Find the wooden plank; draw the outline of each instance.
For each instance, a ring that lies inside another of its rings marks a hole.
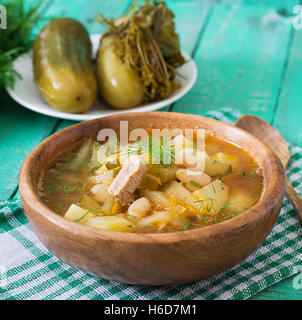
[[[90,34],[97,33],[102,33],[105,28],[104,26],[95,21],[96,14],[100,13],[109,18],[114,18],[118,17],[127,11],[132,0],[124,0],[104,1],[94,0],[84,1],[62,0],[56,0],[47,12],[47,15],[57,17],[63,16],[72,18],[81,21],[85,26],[88,30]]]
[[[302,300],[302,290],[298,290],[293,288],[293,280],[296,276],[293,276],[280,282],[272,286],[265,290],[261,291],[261,293],[256,295],[249,300]]]
[[[168,7],[174,12],[175,16],[176,31],[179,34],[180,40],[181,49],[189,54],[192,53],[201,30],[207,15],[209,11],[212,6],[210,2],[208,1],[193,0],[189,1],[185,0],[168,0],[166,2]]]
[[[53,118],[46,117],[26,109],[20,106],[11,99],[5,92],[0,95],[1,114],[0,121],[0,164],[0,200],[8,199],[15,189],[17,185],[19,169],[22,162],[31,149],[48,136],[57,121]]]
[[[5,200],[13,196],[18,184],[18,173],[21,165],[25,157],[31,150],[51,133],[58,122],[57,119],[40,115],[24,108],[15,103],[6,93],[0,94],[1,115],[0,122],[1,127],[0,134],[0,159],[1,163],[0,172],[0,200]],[[86,1],[81,2],[68,0],[56,0],[46,13],[52,16],[60,16],[65,15],[68,11],[68,16],[76,18],[86,24],[90,32],[95,32],[103,28],[97,23],[91,22],[96,12],[100,11],[108,17],[121,15],[129,6],[130,1],[119,0],[114,2],[104,1],[100,3],[98,0],[90,1],[88,6]]]
[[[280,132],[287,141],[295,145],[302,146],[302,110],[301,106],[302,102],[302,89],[301,91],[302,75],[301,73],[302,63],[301,57],[302,53],[302,30],[293,31],[293,40],[283,84],[282,86],[280,98],[275,117],[273,120],[273,124]]]
[[[192,91],[175,104],[172,111],[198,114],[202,114],[208,110],[227,107],[239,110],[244,113],[250,113],[262,116],[266,120],[271,121],[282,74],[282,69],[290,33],[289,24],[282,21],[278,22],[269,22],[267,18],[272,7],[252,5],[245,5],[240,1],[233,1],[229,3],[217,3],[214,9],[208,25],[195,56],[199,72],[198,80]]]

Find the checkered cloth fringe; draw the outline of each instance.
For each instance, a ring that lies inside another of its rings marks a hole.
[[[137,286],[104,280],[78,270],[69,266],[53,256],[39,240],[33,232],[24,214],[20,200],[6,201],[0,201],[0,299],[44,299],[48,300],[59,299],[196,299],[246,299],[271,285],[298,272],[295,266],[302,265],[302,228],[288,199],[285,197],[280,216],[270,235],[257,250],[240,264],[231,269],[204,280],[184,285],[164,287]],[[291,157],[287,172],[290,180],[298,191],[302,194],[302,149],[297,147],[290,147]],[[230,110],[208,112],[206,116],[218,119],[232,124],[240,114]]]

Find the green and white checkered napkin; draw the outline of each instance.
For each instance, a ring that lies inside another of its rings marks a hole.
[[[101,279],[73,268],[62,262],[50,253],[34,234],[24,214],[20,200],[10,201],[0,201],[0,299],[125,299],[246,299],[271,285],[296,273],[295,265],[302,264],[302,229],[291,205],[287,198],[285,197],[280,216],[272,232],[262,245],[251,255],[240,264],[229,270],[207,279],[185,285],[160,287],[126,285]],[[291,161],[288,168],[288,175],[294,186],[302,193],[302,149],[297,147],[291,147]],[[241,114],[225,109],[221,111],[207,112],[207,116],[231,123]]]

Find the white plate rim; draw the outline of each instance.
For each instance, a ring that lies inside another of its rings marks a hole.
[[[170,105],[178,100],[191,90],[197,79],[197,67],[195,62],[192,57],[188,54],[186,52],[182,51],[184,57],[192,74],[185,86],[183,86],[179,89],[171,96],[159,101],[153,102],[139,106],[135,107],[136,108],[122,110],[112,109],[112,112],[107,112],[103,114],[100,109],[100,113],[96,113],[86,114],[88,113],[76,114],[66,113],[58,110],[48,105],[50,109],[45,109],[38,106],[32,104],[23,99],[18,94],[15,89],[7,88],[6,89],[9,95],[18,103],[22,106],[28,109],[38,113],[60,119],[79,121],[82,121],[94,119],[116,114],[134,112],[144,112],[157,110]],[[92,42],[96,43],[100,39],[101,35],[99,34],[90,35]],[[15,63],[19,60],[27,56],[32,54],[32,50],[19,56],[14,62]],[[42,98],[41,96],[41,101],[47,104]],[[21,79],[19,81],[25,81],[27,80]]]

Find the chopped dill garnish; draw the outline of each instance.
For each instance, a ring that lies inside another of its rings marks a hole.
[[[46,189],[48,194],[49,194],[53,191],[53,187],[49,185],[46,187]]]
[[[182,229],[184,231],[191,229],[190,228],[190,224],[192,223],[189,223],[185,225]]]
[[[211,202],[215,199],[211,198],[206,198],[208,199],[197,200],[193,202],[198,202],[211,201]]]
[[[78,222],[84,218],[87,214],[91,212],[91,210],[87,210],[81,217],[75,220],[72,221],[77,222]]]
[[[212,188],[214,192],[215,194],[216,192],[213,182],[212,184]]]
[[[219,174],[217,175],[219,180],[221,180],[225,177],[229,176],[232,172],[232,166],[230,165],[226,173],[224,174]]]
[[[195,223],[191,222],[191,225],[198,226],[198,227],[202,227],[202,225],[200,224]]]
[[[58,190],[59,191],[64,191],[65,195],[67,195],[70,193],[68,192],[81,191],[81,189],[78,185],[74,184],[71,185],[58,185],[55,187],[50,187],[52,193],[52,191],[54,191]]]
[[[70,158],[75,156],[76,154],[76,152],[70,152],[65,155],[69,158]]]
[[[200,211],[202,207],[202,202],[209,201],[210,201],[211,205],[210,203],[210,207],[208,203],[207,205],[207,211],[210,212],[212,208],[213,204],[213,200],[215,199],[212,198],[206,198],[208,199],[197,200],[193,202],[197,203],[200,202],[201,204],[199,208]]]
[[[132,219],[137,219],[137,217],[133,215],[129,214],[127,214],[125,215]]]
[[[232,202],[228,202],[230,203],[224,203],[223,208],[221,209],[225,209],[231,206],[232,204]]]
[[[121,153],[121,155],[148,155],[149,163],[154,165],[154,167],[158,167],[162,166],[171,167],[175,160],[175,153],[173,144],[172,139],[168,139],[163,137],[148,137],[150,139],[137,141],[131,144],[125,149]]]
[[[56,207],[55,211],[57,211],[61,210],[63,206],[62,207],[62,203],[58,203],[60,204]]]

